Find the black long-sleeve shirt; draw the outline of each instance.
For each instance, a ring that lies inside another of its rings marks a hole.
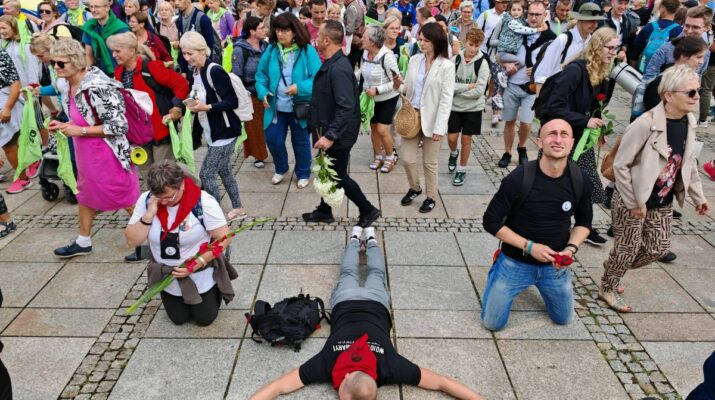
[[[575,216],[575,226],[582,226],[590,229],[593,215],[591,201],[592,186],[587,176],[582,171],[583,191],[577,205],[568,167],[559,178],[552,178],[546,175],[538,167],[533,186],[519,208],[509,217],[511,211],[521,192],[524,170],[523,166],[519,166],[502,180],[499,190],[492,199],[483,217],[483,227],[494,236],[504,225],[528,240],[545,245],[556,251],[562,251],[568,242],[571,228],[571,216]],[[533,264],[546,265],[530,256],[523,257],[523,250],[503,242],[501,248],[505,255],[518,261]]]

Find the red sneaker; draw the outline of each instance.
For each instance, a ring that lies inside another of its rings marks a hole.
[[[32,182],[28,179],[25,180],[21,179],[16,179],[6,190],[8,194],[14,194],[19,193],[26,189],[32,185]]]
[[[715,160],[711,160],[703,165],[704,170],[708,175],[710,179],[710,180],[715,181]]]
[[[39,160],[34,163],[31,164],[26,170],[26,174],[28,179],[32,179],[38,176],[39,172],[40,162]]]

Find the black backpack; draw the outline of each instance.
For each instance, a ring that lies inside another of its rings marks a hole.
[[[154,91],[157,107],[162,115],[166,115],[170,109],[174,107],[173,99],[175,98],[173,91],[169,88],[158,83],[150,73],[148,63],[149,65],[150,60],[146,58],[142,58],[142,70],[141,74],[142,78],[149,88]]]
[[[254,341],[262,343],[256,336],[260,337],[269,342],[273,346],[291,345],[297,353],[300,349],[302,342],[306,339],[316,330],[320,328],[320,322],[324,319],[330,324],[329,316],[326,312],[323,300],[317,297],[313,298],[302,293],[294,297],[286,298],[272,306],[266,302],[260,300],[256,301],[254,308],[254,314],[246,313],[245,316],[253,331],[251,336]]]
[[[552,96],[552,93],[555,86],[555,82],[558,77],[563,71],[561,71],[546,79],[532,107],[535,117],[543,122],[543,119],[549,117],[550,111],[550,104],[549,100]],[[586,64],[580,60],[578,60],[568,64],[575,64],[579,66],[582,74]]]

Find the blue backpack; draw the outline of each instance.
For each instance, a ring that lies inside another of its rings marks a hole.
[[[679,26],[677,23],[673,23],[666,27],[661,29],[657,21],[655,21],[650,23],[653,30],[646,44],[646,46],[640,58],[638,66],[640,72],[644,73],[649,62],[652,57],[663,44],[669,41],[670,37],[670,31]]]

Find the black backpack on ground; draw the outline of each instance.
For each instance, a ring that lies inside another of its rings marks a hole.
[[[329,316],[326,312],[323,301],[319,298],[313,298],[302,293],[294,297],[286,298],[272,306],[266,302],[260,300],[256,301],[254,308],[254,314],[246,313],[245,316],[253,331],[251,336],[254,341],[262,343],[256,336],[270,342],[272,346],[288,345],[293,347],[296,352],[300,350],[302,342],[306,339],[316,330],[320,328],[320,322],[324,319],[330,324]]]

